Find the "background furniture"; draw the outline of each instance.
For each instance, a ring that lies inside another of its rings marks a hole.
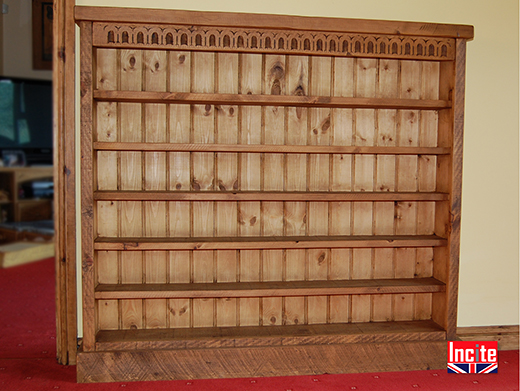
[[[22,184],[41,179],[48,179],[52,180],[53,174],[53,167],[24,167],[8,168],[4,167],[0,168],[0,189],[7,198],[0,199],[0,206],[8,221],[18,222],[23,221],[52,219],[52,199],[36,198],[32,197],[24,198],[20,198],[20,191]]]
[[[465,41],[474,37],[471,26],[166,11],[76,7],[76,17],[81,29],[83,342],[78,355],[78,380],[88,382],[192,378],[262,376],[437,368],[445,367],[446,341],[455,337],[457,295],[464,98]]]

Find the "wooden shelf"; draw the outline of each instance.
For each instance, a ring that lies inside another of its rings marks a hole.
[[[193,238],[97,238],[94,243],[94,249],[107,251],[128,250],[140,251],[147,250],[221,250],[225,249],[234,250],[267,249],[298,249],[321,248],[362,248],[367,247],[372,248],[421,247],[446,246],[448,240],[434,235],[399,236],[319,236],[265,237],[215,237]]]
[[[448,199],[448,193],[422,192],[283,192],[249,191],[234,192],[224,191],[109,191],[96,191],[94,194],[94,200],[103,201],[194,201],[322,201],[326,202],[331,201],[355,202],[356,201],[444,201]]]
[[[125,91],[93,90],[93,98],[100,101],[112,101],[132,103],[188,104],[215,105],[279,106],[311,107],[328,108],[358,108],[391,109],[430,110],[446,109],[451,107],[451,102],[443,100],[373,98],[336,97],[322,96],[263,95],[239,94],[197,93],[174,92],[138,91]]]
[[[107,300],[112,299],[187,298],[219,298],[242,297],[281,297],[304,296],[349,295],[421,293],[444,292],[446,288],[444,283],[433,278],[415,278],[411,279],[388,279],[354,280],[300,281],[260,282],[214,283],[159,284],[105,284],[96,286],[95,298]]]
[[[308,145],[277,145],[229,144],[175,143],[156,143],[124,142],[93,142],[93,149],[103,151],[131,151],[154,152],[219,152],[242,153],[275,153],[298,154],[367,154],[400,155],[446,155],[451,152],[450,148],[440,147],[405,147],[383,146],[330,146]]]
[[[229,347],[279,346],[302,345],[324,345],[350,343],[373,343],[393,341],[399,341],[406,342],[431,340],[442,341],[446,340],[446,332],[438,325],[429,319],[423,321],[363,323],[353,323],[301,325],[239,327],[222,327],[179,329],[161,329],[103,330],[98,332],[96,338],[96,351],[119,350],[208,348]]]

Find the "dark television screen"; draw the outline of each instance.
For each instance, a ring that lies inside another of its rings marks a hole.
[[[52,164],[53,131],[52,120],[52,81],[0,77],[0,151],[23,151],[26,156],[26,160],[28,165],[41,164]]]

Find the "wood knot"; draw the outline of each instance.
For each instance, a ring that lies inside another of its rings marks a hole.
[[[255,216],[253,216],[250,220],[250,226],[254,226],[255,225],[257,221],[257,217]]]
[[[277,79],[283,79],[284,77],[285,72],[284,69],[283,64],[279,62],[278,62],[274,64],[270,71],[272,77],[276,78]]]
[[[303,86],[299,85],[294,89],[293,95],[298,96],[305,96],[305,92]]]
[[[327,132],[330,127],[330,115],[323,123],[321,128],[323,133]]]
[[[281,95],[281,88],[280,81],[277,79],[275,79],[271,87],[271,95]]]
[[[130,56],[129,63],[130,67],[133,68],[134,68],[135,64],[136,64],[136,60],[134,56],[132,56],[131,58]]]
[[[180,190],[182,188],[182,184],[181,183],[177,183],[175,187],[176,187],[177,190]]]
[[[271,324],[275,324],[276,322],[276,316],[275,318],[274,316],[270,318],[270,320]]]
[[[178,59],[179,63],[182,64],[185,62],[186,58],[186,56],[184,55],[180,55]]]
[[[160,67],[159,61],[158,63],[157,61],[154,65],[155,69],[155,71],[158,71]]]
[[[232,106],[229,110],[229,115],[232,116],[234,115],[234,109]]]
[[[196,180],[194,179],[192,183],[192,188],[197,191],[200,191],[201,189],[200,183]]]

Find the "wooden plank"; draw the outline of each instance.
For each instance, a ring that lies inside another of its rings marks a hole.
[[[100,330],[119,330],[119,321],[118,300],[99,300],[95,302],[97,305],[98,321],[97,328]]]
[[[206,151],[215,152],[236,152],[288,154],[314,153],[321,154],[384,154],[417,155],[421,154],[432,155],[442,155],[449,154],[451,150],[448,148],[438,147],[389,147],[367,146],[330,146],[278,145],[274,144],[270,145],[250,145],[242,144],[236,145],[206,144],[202,143],[190,144],[141,143],[137,142],[122,143],[116,142],[94,142],[94,150],[144,151],[183,151],[202,152]]]
[[[144,138],[142,126],[142,108],[140,104],[126,103],[119,103],[120,138],[121,142],[142,142]],[[119,67],[120,88],[124,90],[142,90],[142,53],[138,51],[122,50],[120,54]],[[142,171],[143,167],[141,153],[137,151],[120,152],[120,184],[121,190],[141,190],[143,181]],[[120,206],[120,236],[130,235],[143,236],[143,225],[142,202],[122,202]],[[143,283],[144,262],[142,252],[132,253],[121,253],[121,283]],[[124,300],[120,301],[121,321],[121,329],[127,329],[142,328],[144,316],[143,307],[143,300],[138,298],[131,300]]]
[[[386,109],[435,110],[449,109],[452,103],[447,100],[391,98],[375,98],[373,93],[369,93],[361,88],[357,97],[326,96],[309,96],[306,90],[305,95],[296,95],[293,91],[287,90],[291,95],[276,94],[264,95],[219,93],[196,91],[190,93],[139,91],[120,91],[94,90],[93,96],[96,101],[111,101],[131,103],[172,103],[203,105],[215,105],[222,104],[227,105],[272,106],[281,107],[285,106],[306,108],[310,107],[323,108],[350,108],[359,109],[369,107]],[[193,53],[199,55],[214,55],[211,53]],[[266,93],[277,91],[270,89]],[[265,57],[279,57],[270,55]],[[374,66],[370,67],[375,70]],[[375,74],[370,76],[375,77]]]
[[[351,275],[352,281],[368,279],[372,278],[373,260],[373,253],[372,249],[367,249],[353,249],[352,262],[352,270]],[[352,307],[351,312],[351,320],[353,323],[366,322],[370,321],[372,311],[371,304],[371,297],[367,295],[361,295],[356,293],[351,296],[351,303]]]
[[[512,326],[487,326],[465,327],[457,327],[457,337],[464,341],[497,341],[498,343],[499,350],[518,350],[519,346],[519,325],[514,325]]]
[[[96,51],[96,89],[116,90],[118,86],[117,63],[117,51],[112,49],[100,49]],[[95,141],[118,141],[117,116],[117,102],[98,102],[96,105],[96,130]],[[98,151],[97,158],[96,188],[102,190],[116,190],[118,185],[118,153],[114,151]],[[111,166],[111,170],[106,168]]]
[[[191,90],[191,54],[188,52],[169,52],[169,86],[171,91],[188,92]],[[169,105],[169,136],[168,141],[171,143],[190,143],[191,118],[191,109],[189,105],[179,105]],[[190,154],[187,152],[172,152],[168,154],[169,164],[169,190],[189,190],[191,186],[190,181]]]
[[[417,252],[415,270],[414,276],[422,278],[433,276],[433,259],[434,257],[432,248],[418,248]],[[432,295],[426,294],[421,295],[416,295],[414,299],[414,319],[419,320],[431,319],[432,309]]]
[[[145,266],[144,271],[144,282],[148,284],[159,284],[167,282],[167,261],[168,253],[164,251],[151,251],[144,253],[144,262]],[[163,328],[167,327],[167,299],[153,299],[151,300],[144,300],[144,304],[145,308],[144,315],[145,328]]]
[[[54,200],[55,243],[56,251],[55,257],[56,279],[56,328],[57,359],[60,364],[76,364],[77,338],[77,303],[76,274],[76,209],[75,160],[76,156],[75,137],[75,55],[75,41],[76,35],[74,19],[74,12],[75,2],[71,0],[58,0],[54,9],[53,36],[53,47],[61,49],[53,51],[53,106],[54,152],[53,159],[55,187]]]
[[[214,26],[232,26],[298,29],[306,29],[320,31],[343,31],[353,33],[370,33],[393,34],[397,31],[403,35],[421,35],[473,39],[473,26],[465,25],[424,23],[401,21],[388,21],[361,19],[327,18],[276,15],[212,12],[181,11],[175,10],[148,10],[145,14],[141,10],[110,7],[99,8],[82,6],[75,9],[75,16],[77,20],[82,20],[145,23],[170,23],[174,20],[179,24],[185,24],[190,26],[194,24],[206,24]]]
[[[452,197],[450,199],[450,213],[451,229],[448,249],[449,253],[447,268],[448,272],[447,309],[447,326],[446,328],[448,337],[454,337],[456,333],[457,317],[457,305],[459,270],[460,241],[461,202],[462,184],[462,167],[463,145],[464,117],[465,87],[466,51],[466,41],[458,39],[456,43],[455,75],[455,89],[453,93],[453,102],[454,100],[452,129],[453,135],[453,155],[450,175],[451,181],[450,185]]]
[[[239,59],[238,54],[220,53],[216,57],[216,91],[227,93],[238,93],[239,69]],[[239,123],[239,110],[237,106],[220,105],[216,113],[216,142],[229,144],[238,143]],[[237,190],[239,186],[238,171],[238,155],[234,153],[217,153],[215,158],[216,174],[216,185],[220,191]],[[238,206],[236,202],[215,202],[215,235],[220,236],[236,236],[238,232],[238,224],[237,220]],[[234,282],[237,278],[237,251],[233,250],[216,251],[215,258],[215,274],[217,282]],[[234,326],[238,324],[237,303],[237,298],[220,298],[215,301],[215,325],[220,326]]]
[[[204,192],[157,192],[149,191],[123,192],[99,191],[94,193],[94,199],[98,201],[135,201],[139,200],[146,201],[191,201],[207,201],[211,200],[220,201],[258,201],[262,200],[269,201],[335,201],[340,202],[371,201],[447,201],[448,195],[444,193],[426,192],[422,193],[418,192],[388,192],[384,193],[376,192],[322,192],[318,191],[312,192],[292,192],[288,191],[280,192]]]
[[[275,277],[282,270],[279,251],[267,251],[268,260],[264,259],[264,272],[268,272],[269,276],[264,276],[264,282],[216,283],[165,284],[150,284],[98,285],[95,294],[96,299],[101,299],[170,298],[201,298],[262,297],[265,305],[268,297],[269,311],[264,307],[264,324],[281,324],[281,319],[272,320],[271,317],[281,316],[281,296],[312,296],[332,295],[362,295],[396,293],[403,294],[437,292],[445,292],[445,284],[432,278],[384,279],[363,279],[324,281],[273,281],[267,280]]]
[[[138,380],[172,380],[216,377],[229,378],[235,377],[312,375],[330,373],[344,373],[443,369],[446,365],[446,341],[392,342],[340,344],[327,346],[316,345],[251,348],[246,347],[214,349],[159,350],[85,353],[78,353],[78,382],[122,381],[137,380],[129,376],[129,366],[138,363],[144,369]],[[214,363],[241,361],[241,366],[218,365],[216,368]],[[115,361],[119,362],[119,366],[109,365]],[[191,362],[194,364],[186,367],[185,362]],[[278,363],[274,366],[269,365],[270,361]],[[267,362],[259,368],[258,363]]]
[[[373,278],[378,279],[392,278],[395,276],[394,269],[394,259],[395,249],[382,248],[384,249],[374,249],[373,274]],[[393,308],[392,304],[393,300],[393,295],[373,295],[371,298],[372,309],[371,320],[375,322],[387,322],[393,320]],[[378,226],[378,222],[376,219],[376,227]]]
[[[215,93],[215,53],[192,53],[191,62],[192,92]],[[192,105],[192,141],[200,143],[215,143],[215,108],[210,104],[204,105]],[[215,153],[193,153],[191,157],[192,179],[191,189],[196,190],[213,190],[215,186]],[[215,236],[215,207],[213,202],[192,202],[192,235],[210,237]],[[193,263],[192,276],[194,282],[213,282],[215,278],[215,255],[213,251],[204,251],[199,253],[193,253]],[[192,327],[209,327],[215,325],[215,299],[197,299],[192,301]]]
[[[120,250],[133,251],[156,250],[211,250],[234,249],[241,250],[264,249],[294,249],[317,248],[351,248],[372,247],[377,248],[446,246],[446,240],[433,235],[427,236],[405,236],[401,235],[391,236],[372,236],[355,235],[351,236],[344,236],[324,237],[318,236],[274,237],[268,238],[264,237],[228,238],[221,237],[217,238],[200,237],[184,238],[134,238],[128,237],[123,239],[115,238],[100,238],[96,240],[94,246],[95,250]]]
[[[352,109],[333,109],[331,116],[331,147],[328,148],[331,153],[339,146],[347,147],[352,145],[353,135],[353,120]],[[354,97],[354,59],[343,59],[335,58],[333,61],[333,96]],[[352,156],[346,155],[340,153],[332,155],[332,166],[331,185],[330,189],[333,191],[350,191],[352,188]]]
[[[118,256],[118,252],[107,252],[101,251],[96,254],[97,257],[96,262],[96,272],[97,274],[96,279],[97,283],[112,283],[112,284],[120,282],[120,276]]]
[[[192,91],[209,93],[215,91],[215,53],[192,53],[191,63]],[[198,153],[192,155],[192,190],[213,190],[215,185],[215,153]],[[204,143],[215,143],[215,107],[208,105],[192,105],[193,130],[192,141]],[[213,202],[193,202],[192,207],[192,235],[210,237],[215,235],[215,215],[214,211],[215,207]],[[193,265],[192,274],[193,282],[212,282],[216,280],[215,269],[215,254],[212,250],[193,253]],[[192,299],[192,327],[210,327],[215,325],[215,299]]]
[[[81,171],[82,175],[81,194],[82,254],[82,276],[83,286],[82,295],[83,315],[84,351],[90,351],[94,350],[96,325],[94,290],[95,285],[94,262],[94,231],[95,227],[94,220],[93,187],[93,174],[95,167],[93,160],[92,142],[93,138],[93,128],[92,71],[92,24],[87,22],[81,22],[80,46],[81,60],[80,64],[81,70],[81,153]]]
[[[304,281],[306,278],[306,250],[286,250],[285,255],[285,260],[284,281]],[[306,297],[285,297],[283,300],[283,325],[306,324]]]
[[[251,54],[242,54],[240,57],[240,83],[241,93],[246,94],[257,94],[262,92],[262,81],[263,77],[262,70],[263,59],[261,55]],[[242,106],[240,108],[241,120],[239,132],[239,143],[244,144],[261,144],[262,140],[262,107]],[[261,189],[261,154],[257,153],[243,153],[239,155],[240,187],[241,191],[257,191]],[[261,205],[260,200],[254,200],[258,202],[238,202],[238,210],[239,232],[240,236],[256,236],[260,235],[261,223],[260,225],[261,209]],[[240,303],[241,308],[240,313],[242,319],[242,312],[253,314],[258,312],[258,303],[252,303],[253,308],[246,308],[246,301]],[[248,316],[241,321],[255,321]],[[250,253],[244,253],[246,257]]]
[[[371,323],[324,325],[301,325],[261,327],[232,327],[196,328],[180,330],[168,329],[156,330],[102,331],[98,333],[96,347],[99,351],[116,350],[135,350],[145,348],[178,349],[200,348],[276,346],[348,344],[366,342],[374,343],[379,342],[409,342],[429,339],[441,341],[445,339],[445,332],[432,321],[413,321],[409,322],[390,322],[386,325]]]
[[[413,278],[415,274],[416,253],[416,249],[412,248],[400,248],[395,250],[394,274],[396,278]],[[397,321],[400,320],[404,321],[407,320],[412,320],[414,316],[414,295],[406,294],[400,294],[398,295],[393,295],[393,319]]]
[[[312,57],[311,62],[310,93],[316,95],[331,96],[332,72],[332,62],[330,58],[320,57]],[[313,154],[308,157],[308,191],[328,191],[330,187],[330,155],[319,155]],[[331,135],[331,109],[316,109],[312,108],[310,112],[310,127],[308,131],[308,143],[314,145],[330,145]],[[329,213],[330,207],[328,203],[322,202],[308,202],[308,235],[328,235],[331,217]],[[308,249],[307,256],[308,280],[327,280],[329,273],[329,267],[331,260],[330,250],[324,249]],[[325,296],[309,296],[307,300],[307,323],[312,324],[324,324],[330,319],[329,298]]]
[[[215,93],[215,53],[192,53],[191,64],[192,92]],[[192,141],[200,143],[215,143],[215,107],[209,104],[204,105],[192,105],[192,112],[193,128]],[[215,189],[215,153],[193,153],[191,165],[193,171],[192,176],[192,189],[206,191]],[[192,202],[192,235],[210,237],[215,235],[215,207],[213,202]],[[193,282],[212,282],[216,280],[215,255],[214,251],[193,252],[193,265],[192,274]],[[210,327],[215,325],[215,299],[192,299],[192,327]]]
[[[143,328],[143,300],[139,299],[134,299],[132,300],[121,300],[121,329],[125,330],[126,329],[132,330],[133,329],[139,329]]]
[[[309,94],[309,58],[302,56],[287,56],[286,93],[297,96],[304,96]],[[305,191],[307,187],[307,156],[302,154],[285,155],[285,191]],[[287,122],[286,135],[286,144],[293,145],[307,145],[308,110],[303,108],[291,108],[286,109]],[[307,231],[307,202],[284,202],[284,234],[289,235],[305,235]],[[282,320],[283,324],[306,323],[307,319],[306,305],[306,299],[302,297],[282,298]],[[288,273],[290,279],[305,277],[306,261],[306,250],[287,250],[285,254],[285,268],[286,278]],[[282,272],[276,280],[282,281]],[[265,303],[274,299],[263,299]],[[267,320],[271,320],[270,316],[263,316]]]
[[[438,121],[438,131],[436,143],[440,146],[453,146],[454,138],[454,121],[453,112],[441,113],[440,111]],[[447,238],[450,238],[451,216],[451,202],[440,202],[436,203],[435,214],[435,232]],[[452,182],[451,180],[453,159],[449,156],[437,159],[436,180],[437,189],[452,192]],[[447,97],[450,93],[455,91],[455,87],[456,63],[452,62],[439,67],[439,97]],[[440,251],[434,249],[434,262],[433,275],[445,282],[449,283],[450,257],[450,251],[448,247]],[[448,327],[448,298],[447,294],[433,295],[432,302],[432,319],[447,330]],[[452,328],[450,335],[455,339],[455,332]]]
[[[240,255],[240,260],[239,281],[243,282],[254,281],[260,281],[261,271],[261,250],[243,250],[239,251]],[[239,298],[239,326],[255,326],[260,325],[260,298]]]
[[[283,273],[283,261],[284,255],[282,250],[264,250],[262,253],[262,282],[258,283],[251,282],[246,283],[249,287],[251,283],[258,286],[265,286],[264,284],[281,287],[283,284],[280,283]],[[244,295],[239,295],[239,297],[261,297],[261,317],[262,325],[281,325],[283,321],[283,300],[281,296],[286,296],[284,295],[276,295],[261,294],[252,296]]]

